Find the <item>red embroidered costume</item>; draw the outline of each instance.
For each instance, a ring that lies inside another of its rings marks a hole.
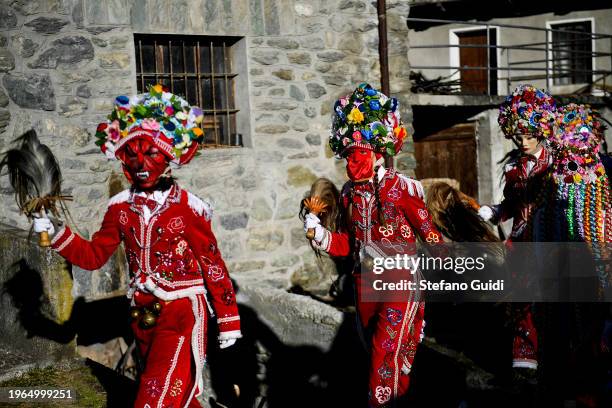
[[[367,253],[384,254],[389,252],[412,255],[416,254],[415,240],[417,234],[425,241],[433,244],[442,242],[441,234],[435,228],[423,201],[423,188],[419,182],[401,175],[394,170],[382,168],[381,150],[391,155],[400,149],[406,133],[400,122],[397,101],[382,94],[364,83],[352,94],[336,102],[334,132],[329,140],[333,151],[347,159],[347,172],[350,178],[341,191],[340,206],[347,216],[347,226],[336,232],[332,232],[316,224],[317,218],[309,214],[306,227],[317,228],[313,244],[336,258]],[[403,297],[377,301],[363,299],[367,285],[361,285],[366,278],[358,268],[355,272],[355,283],[358,293],[357,307],[360,321],[364,331],[373,333],[370,344],[369,403],[372,407],[388,406],[408,391],[409,375],[424,323],[424,303],[413,294]],[[381,118],[376,123],[371,117]],[[410,271],[405,271],[406,278],[410,276]]]
[[[211,206],[170,180],[163,189],[159,180],[170,159],[178,164],[185,164],[193,157],[201,131],[194,126],[201,120],[201,111],[175,96],[163,91],[158,84],[147,93],[130,100],[125,97],[117,98],[115,111],[109,116],[109,123],[99,125],[97,134],[104,151],[110,156],[116,155],[123,163],[126,174],[134,186],[111,198],[100,229],[88,242],[66,227],[57,232],[52,243],[53,248],[70,262],[85,269],[93,270],[101,267],[122,241],[126,252],[131,278],[128,294],[136,311],[158,308],[153,326],[135,317],[132,326],[141,355],[145,360],[135,407],[200,407],[195,396],[202,392],[202,373],[205,356],[208,298],[216,315],[222,345],[240,337],[240,322],[234,290],[211,228]],[[118,138],[113,130],[119,130]]]
[[[492,207],[492,221],[497,222],[513,219],[512,231],[506,243],[509,250],[508,265],[516,272],[528,269],[526,263],[533,261],[512,256],[512,243],[536,241],[544,237],[538,237],[539,232],[535,227],[538,209],[542,206],[542,200],[549,174],[552,158],[550,153],[542,142],[544,138],[551,134],[555,107],[554,99],[544,91],[528,85],[521,85],[501,104],[498,120],[501,128],[506,138],[512,138],[521,148],[521,154],[510,160],[504,169],[505,186],[504,191],[504,199],[501,204]],[[530,304],[515,304],[513,314],[515,335],[513,341],[513,367],[537,369],[538,363],[538,335],[534,323]],[[515,276],[523,281],[528,279],[524,276]],[[534,146],[528,147],[530,143],[534,144],[538,143]]]

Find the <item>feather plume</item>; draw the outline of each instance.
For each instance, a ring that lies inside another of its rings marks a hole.
[[[34,130],[30,130],[18,138],[13,142],[19,146],[4,153],[0,161],[0,173],[6,166],[10,182],[15,192],[15,199],[20,210],[29,217],[35,212],[48,211],[59,217],[58,204],[65,214],[67,210],[62,202],[72,198],[61,194],[61,171],[58,163],[48,146],[41,144]]]

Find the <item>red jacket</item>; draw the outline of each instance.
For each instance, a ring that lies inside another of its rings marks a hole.
[[[512,218],[513,222],[511,237],[512,241],[532,241],[531,232],[527,227],[532,220],[535,208],[541,203],[540,194],[544,193],[552,159],[549,151],[544,147],[538,157],[531,155],[525,155],[507,164],[504,168],[505,185],[504,190],[504,199],[501,204],[493,207],[497,221],[505,221]]]
[[[387,169],[379,183],[379,195],[385,220],[387,224],[386,228],[380,225],[378,219],[378,210],[374,196],[374,186],[372,182],[358,185],[350,181],[345,184],[341,193],[340,204],[346,215],[350,209],[349,228],[353,231],[326,232],[322,248],[332,256],[347,256],[351,251],[351,238],[358,240],[361,244],[370,247],[375,246],[383,253],[390,252],[412,254],[416,253],[416,233],[432,248],[440,248],[443,242],[442,235],[437,231],[423,200],[423,188],[419,182],[399,174],[393,169]]]
[[[171,189],[165,202],[152,212],[149,222],[145,222],[143,206],[135,203],[134,192],[126,190],[111,198],[100,230],[88,241],[75,234],[69,227],[62,228],[53,239],[52,247],[71,263],[88,270],[95,270],[104,265],[120,243],[124,242],[131,277],[129,297],[137,290],[151,293],[160,299],[168,301],[209,292],[209,298],[216,313],[221,337],[239,337],[240,323],[234,290],[211,228],[210,218],[212,213],[210,205],[192,194],[175,185]]]

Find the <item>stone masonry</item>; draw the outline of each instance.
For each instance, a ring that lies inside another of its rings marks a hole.
[[[234,55],[234,64],[247,85],[239,120],[247,124],[244,147],[206,150],[187,167],[174,172],[183,186],[214,203],[213,227],[231,273],[284,289],[295,283],[322,293],[330,285],[333,268],[329,261],[318,262],[309,248],[297,215],[300,201],[316,177],[329,177],[340,186],[345,180],[343,163],[333,159],[327,144],[332,102],[365,80],[379,87],[378,41],[376,3],[357,0],[191,0],[0,0],[0,151],[9,148],[11,140],[33,127],[58,157],[63,171],[65,192],[75,196],[69,207],[79,232],[87,238],[98,229],[108,198],[124,180],[118,162],[108,162],[93,142],[94,127],[110,112],[115,95],[137,93],[133,33],[232,36],[243,37],[245,55]],[[392,94],[407,102],[409,88],[407,58],[407,0],[389,0],[388,5],[389,50]],[[30,226],[14,205],[7,177],[1,177],[0,188],[4,205],[0,208],[0,221],[21,228]],[[97,287],[84,289],[74,295],[105,296],[109,271],[100,271],[95,279]],[[414,160],[409,142],[396,165],[404,172],[412,175]],[[410,107],[404,102],[402,115],[409,126],[411,119]],[[75,288],[87,286],[76,281]]]

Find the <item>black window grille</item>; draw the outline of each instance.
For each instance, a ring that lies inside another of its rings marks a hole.
[[[241,137],[236,130],[236,116],[239,111],[236,107],[234,99],[236,74],[233,70],[233,45],[240,39],[235,37],[199,37],[164,35],[144,35],[138,34],[134,36],[136,57],[136,75],[138,91],[145,92],[148,86],[159,83],[168,87],[171,92],[185,98],[190,104],[201,107],[205,115],[201,126],[204,132],[204,147],[214,147],[242,145]]]
[[[563,23],[551,25],[552,30],[552,55],[553,81],[554,85],[584,84],[592,82],[593,68],[592,27],[590,21],[580,21],[582,22]]]

